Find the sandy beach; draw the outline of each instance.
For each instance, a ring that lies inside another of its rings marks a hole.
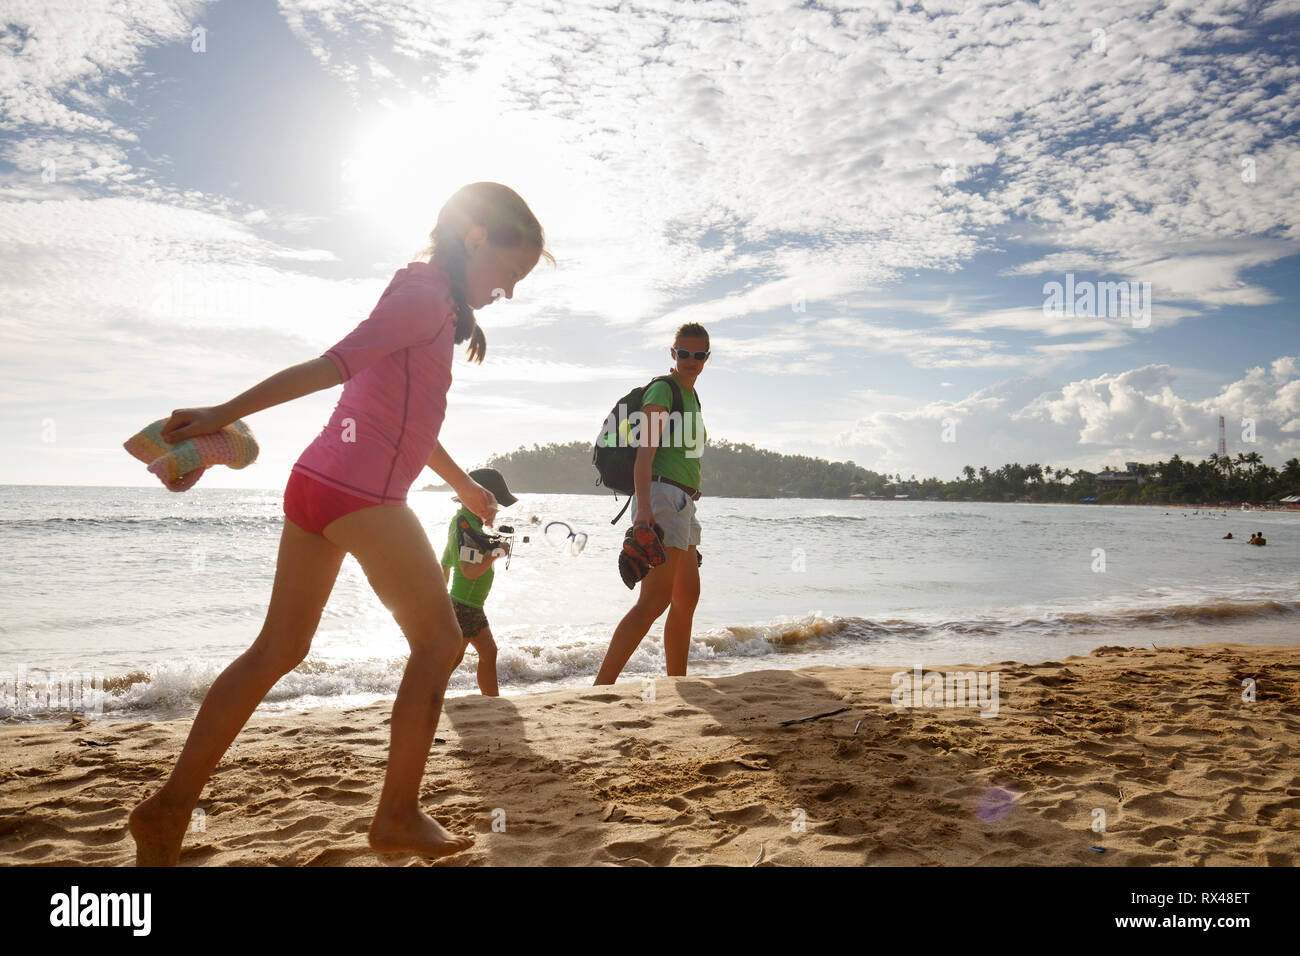
[[[895,707],[896,667],[852,667],[756,672],[712,679],[687,678],[490,699],[474,696],[449,700],[424,780],[424,807],[453,829],[477,834],[472,850],[431,865],[1077,865],[1102,866],[1187,865],[1293,866],[1300,861],[1300,671],[1294,646],[1228,643],[1156,648],[1105,646],[1088,655],[1035,665],[1007,662],[978,668],[998,675],[997,715],[971,707]],[[255,715],[207,787],[181,857],[181,865],[426,865],[413,857],[380,859],[367,848],[365,833],[382,781],[390,702],[359,709]],[[135,854],[125,823],[130,806],[155,789],[177,755],[191,721],[74,721],[0,725],[0,864],[129,865]],[[832,711],[833,716],[782,726],[782,722]],[[1242,700],[1246,679],[1254,680],[1255,701]]]

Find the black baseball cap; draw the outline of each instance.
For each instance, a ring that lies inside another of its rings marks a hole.
[[[510,492],[503,477],[496,469],[482,468],[469,472],[468,476],[493,494],[499,505],[503,507],[508,507],[516,503],[518,499]]]

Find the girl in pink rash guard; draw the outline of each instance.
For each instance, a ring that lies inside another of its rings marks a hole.
[[[444,856],[469,848],[472,837],[453,835],[419,808],[418,793],[449,678],[463,645],[438,559],[405,496],[426,464],[452,487],[463,503],[491,526],[498,506],[491,493],[470,479],[439,444],[455,345],[468,340],[469,360],[482,362],[487,345],[473,313],[502,295],[511,299],[515,287],[547,252],[542,228],[525,202],[509,187],[483,181],[461,188],[441,209],[423,261],[411,262],[396,273],[369,317],[321,357],[281,371],[221,406],[176,409],[163,427],[168,442],[213,433],[239,418],[343,382],[344,390],[328,423],[295,463],[285,492],[285,518],[270,604],[263,628],[251,647],[225,669],[209,689],[173,771],[162,789],[135,807],[128,820],[140,865],[176,865],[191,813],[211,773],[268,690],[305,658],[345,554],[352,553],[408,640],[411,653],[392,709],[389,757],[379,805],[368,832],[375,852]]]

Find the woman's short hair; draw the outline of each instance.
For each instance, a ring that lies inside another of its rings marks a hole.
[[[698,323],[686,323],[677,330],[674,341],[684,337],[696,337],[703,338],[707,343],[710,339],[707,331],[703,326]]]

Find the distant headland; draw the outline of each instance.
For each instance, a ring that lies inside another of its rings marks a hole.
[[[710,443],[702,461],[702,487],[707,495],[720,497],[959,501],[1227,506],[1247,503],[1258,506],[1300,509],[1300,459],[1290,458],[1280,470],[1267,465],[1257,452],[1221,456],[1216,453],[1197,463],[1176,455],[1156,463],[1126,462],[1122,470],[1107,466],[1098,472],[1054,468],[1050,465],[1010,463],[994,469],[966,465],[955,479],[881,474],[853,463],[779,453],[719,439]],[[490,458],[484,465],[500,470],[516,493],[579,494],[602,493],[591,459],[591,443],[576,441],[533,446]],[[448,491],[446,484],[428,484],[420,491]]]

